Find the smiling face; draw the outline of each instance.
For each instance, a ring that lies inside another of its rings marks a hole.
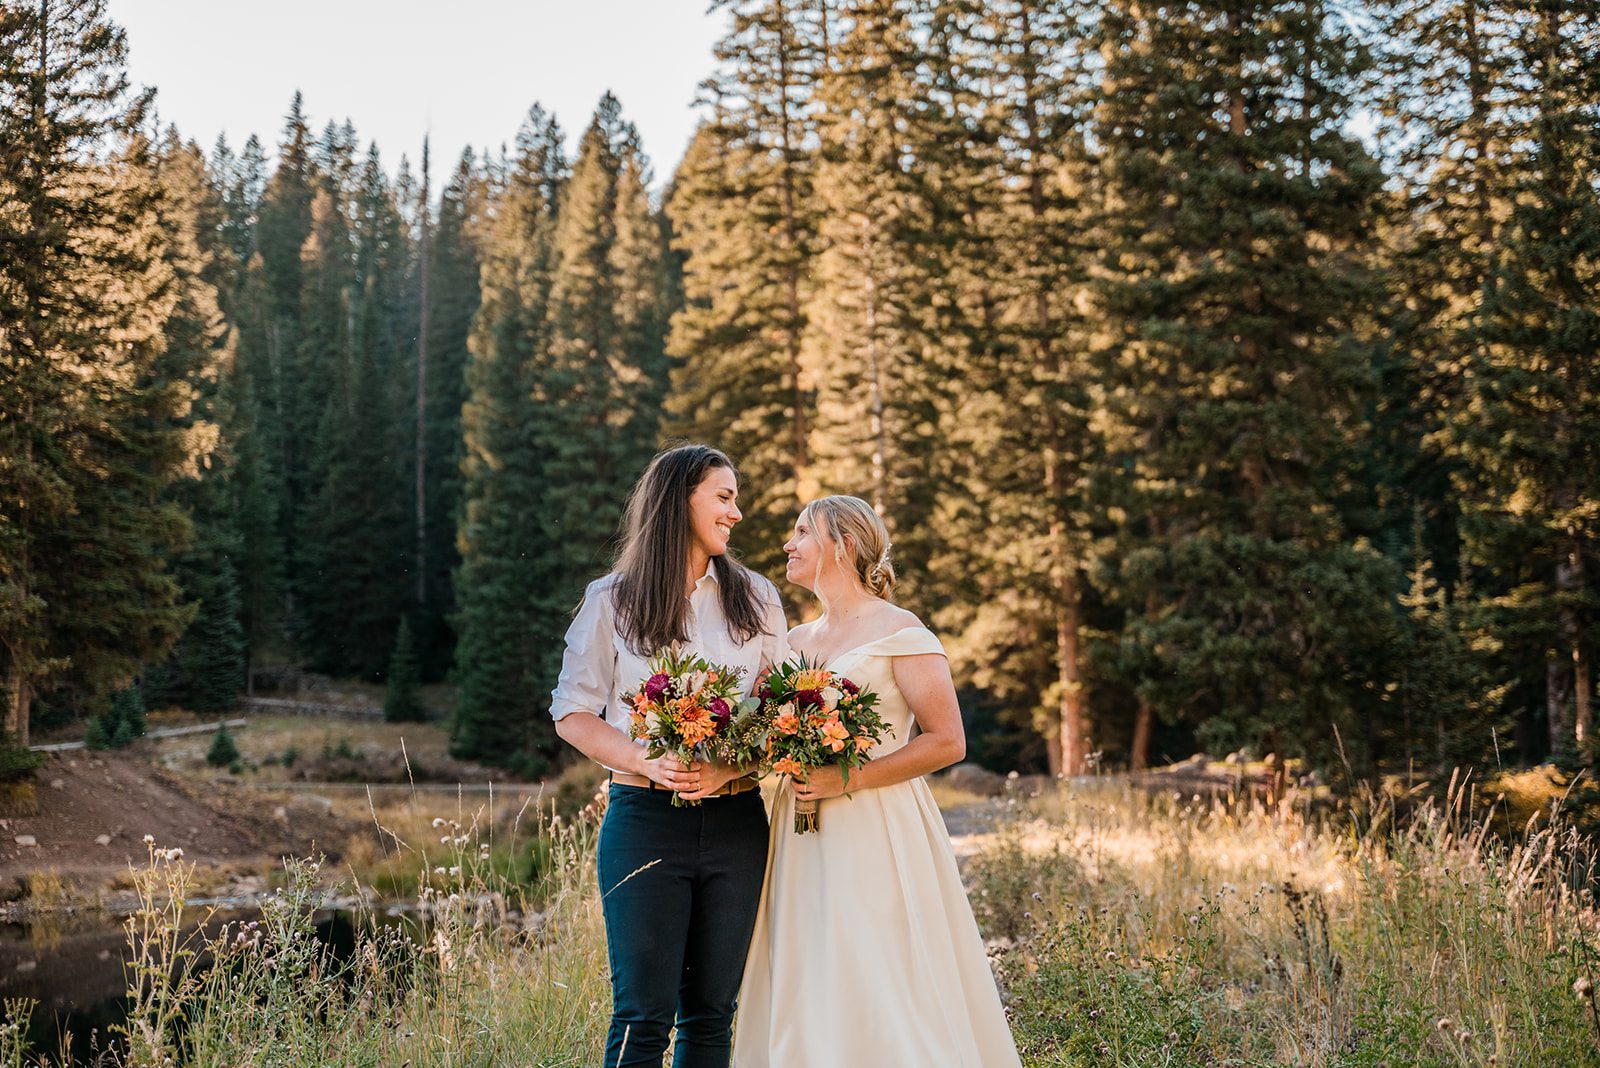
[[[718,466],[710,468],[691,494],[688,503],[688,510],[691,540],[695,548],[709,556],[721,556],[727,551],[731,530],[743,517],[736,503],[738,493],[735,473],[730,468]]]
[[[809,590],[813,589],[823,563],[831,553],[831,542],[826,542],[826,532],[818,529],[808,509],[802,511],[796,522],[792,536],[783,546],[787,557],[786,576],[789,581]]]

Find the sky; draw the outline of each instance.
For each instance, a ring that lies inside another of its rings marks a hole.
[[[159,117],[209,150],[221,132],[236,151],[253,132],[273,155],[293,93],[300,89],[315,134],[329,120],[352,120],[362,145],[376,140],[386,169],[393,173],[403,152],[416,168],[425,131],[430,132],[434,182],[446,178],[463,148],[509,145],[534,101],[555,112],[572,147],[607,88],[617,95],[653,163],[657,186],[669,178],[695,128],[697,87],[713,70],[712,46],[723,33],[726,16],[707,13],[708,0],[346,0],[247,2],[239,0],[108,0],[108,16],[127,31],[131,82],[157,87]]]

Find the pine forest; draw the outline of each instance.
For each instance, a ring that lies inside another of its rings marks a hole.
[[[0,672],[11,744],[50,732],[126,730],[132,708],[230,709],[264,667],[449,688],[451,751],[538,778],[572,760],[547,715],[565,633],[585,584],[610,568],[626,493],[659,447],[688,439],[718,446],[740,465],[740,556],[780,585],[796,623],[815,608],[782,580],[784,543],[801,505],[822,493],[855,493],[878,507],[892,531],[899,601],[931,623],[951,652],[973,759],[994,769],[1073,775],[1243,750],[1297,757],[1335,777],[1594,758],[1593,667],[1600,606],[1600,3],[1595,0],[1185,0],[717,0],[726,28],[702,94],[702,121],[672,174],[656,173],[623,101],[607,94],[587,117],[530,108],[502,147],[369,144],[333,100],[289,99],[280,130],[203,146],[158,119],[153,92],[129,84],[126,40],[101,0],[0,1]]]

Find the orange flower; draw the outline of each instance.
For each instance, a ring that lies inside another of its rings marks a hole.
[[[787,735],[793,735],[798,731],[800,724],[798,717],[792,713],[787,713],[774,718],[773,725],[775,729]]]
[[[865,735],[855,736],[854,741],[858,752],[864,751],[870,748],[874,743],[871,737]]]
[[[692,746],[704,741],[716,733],[717,723],[706,709],[699,707],[691,707],[682,711],[680,722],[680,729],[685,745]]]
[[[830,717],[822,726],[821,739],[834,752],[840,752],[851,738],[850,734],[837,717]]]
[[[780,774],[785,774],[795,777],[803,777],[805,773],[805,768],[791,757],[785,757],[775,763],[773,770]]]
[[[795,691],[820,691],[833,683],[832,673],[821,669],[810,669],[796,673],[791,684]]]
[[[646,694],[642,690],[634,695],[633,703],[636,711],[641,714],[650,706],[650,700]]]

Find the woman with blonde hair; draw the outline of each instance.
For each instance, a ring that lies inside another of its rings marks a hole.
[[[789,648],[879,694],[877,709],[891,731],[866,764],[851,773],[848,791],[837,768],[818,769],[806,782],[782,781],[775,796],[765,884],[740,994],[733,1063],[742,1068],[926,1068],[1017,1068],[1020,1064],[945,826],[924,776],[963,759],[966,744],[954,687],[942,645],[914,614],[890,602],[896,579],[887,529],[870,505],[856,497],[828,496],[804,508],[785,547],[788,579],[816,594],[824,613],[789,632]],[[789,832],[796,799],[819,801],[819,831],[802,835]]]

